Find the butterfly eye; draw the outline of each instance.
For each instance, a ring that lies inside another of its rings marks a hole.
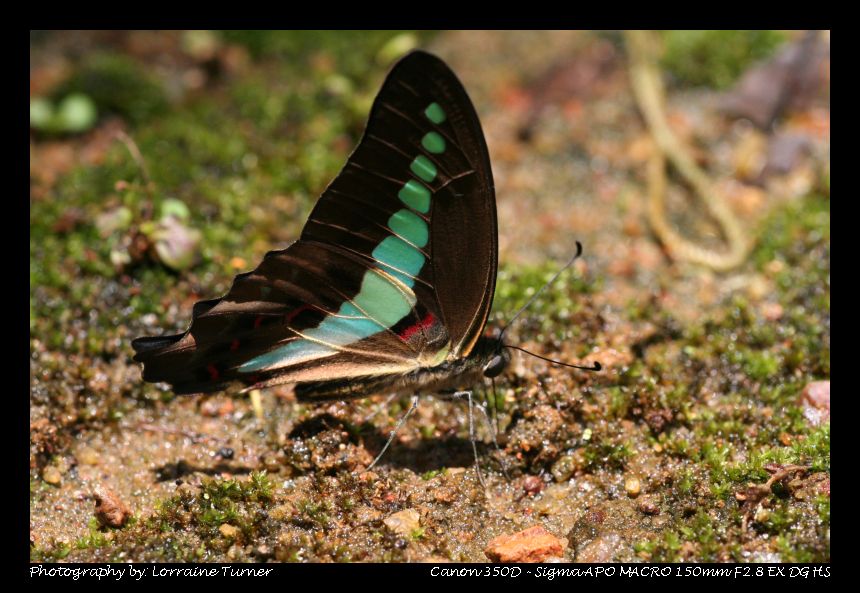
[[[507,365],[508,360],[500,354],[493,357],[484,368],[483,373],[486,378],[494,378],[503,372]]]

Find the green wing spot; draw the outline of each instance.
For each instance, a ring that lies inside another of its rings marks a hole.
[[[386,327],[391,328],[401,319],[410,313],[415,303],[414,297],[403,293],[393,283],[374,272],[368,271],[365,275],[360,292],[354,299],[355,304],[380,323]]]
[[[422,138],[421,145],[429,152],[435,154],[442,154],[445,150],[446,146],[444,138],[437,133],[430,131]]]
[[[429,190],[425,186],[413,179],[408,181],[399,192],[398,196],[402,202],[414,210],[425,214],[429,211],[431,195]]]
[[[303,332],[306,337],[292,342],[256,357],[241,365],[238,370],[245,373],[281,367],[295,362],[335,354],[338,346],[346,346],[393,326],[411,312],[416,303],[414,293],[397,287],[392,281],[373,271],[366,271],[363,276],[361,287],[353,302],[345,301],[335,316],[328,316],[316,327]],[[398,237],[389,236],[378,245],[372,255],[386,272],[410,288],[414,285],[414,277],[419,273],[425,262],[425,256],[414,247]],[[426,223],[411,211],[401,210],[405,215],[397,218],[392,227],[400,227],[410,240],[423,238],[420,224],[424,225],[423,236],[426,244],[428,234]]]
[[[287,365],[294,361],[335,354],[337,350],[322,344],[302,339],[294,341],[247,361],[238,367],[239,372],[248,373]]]
[[[419,274],[425,262],[423,253],[402,239],[396,236],[389,236],[380,243],[372,253],[373,258],[382,266],[386,267],[386,272],[397,278],[410,288],[414,286],[414,277]],[[375,274],[366,271],[365,277]]]
[[[429,237],[429,229],[426,222],[420,217],[410,210],[402,209],[395,213],[389,218],[388,225],[393,232],[407,241],[419,247],[423,247],[427,244]]]
[[[446,120],[446,116],[445,112],[439,104],[433,101],[424,111],[426,117],[432,122],[437,125],[442,123]]]
[[[423,155],[419,155],[414,159],[410,165],[411,171],[417,176],[428,183],[433,181],[436,177],[437,173],[437,169],[433,162]]]

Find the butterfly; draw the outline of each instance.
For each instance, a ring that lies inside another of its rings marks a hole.
[[[310,402],[363,397],[379,393],[430,394],[454,391],[502,373],[511,358],[500,338],[483,335],[494,297],[498,260],[497,218],[493,178],[487,147],[478,116],[462,84],[443,60],[423,51],[413,51],[393,66],[374,102],[364,134],[339,174],[322,193],[298,240],[285,249],[269,252],[255,270],[236,276],[228,293],[219,299],[200,301],[193,306],[191,326],[182,334],[134,339],[135,361],[143,363],[143,380],[169,383],[176,394],[217,391],[234,386],[248,389],[293,383],[297,400]]]

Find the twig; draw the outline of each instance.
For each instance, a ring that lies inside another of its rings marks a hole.
[[[140,169],[147,188],[150,188],[152,182],[142,154],[134,140],[122,130],[116,130],[116,138],[123,143]]]
[[[747,240],[736,218],[715,193],[707,176],[695,163],[685,148],[678,140],[669,127],[664,108],[664,92],[657,63],[659,41],[655,33],[648,31],[626,31],[625,35],[630,63],[630,78],[637,104],[645,119],[656,146],[648,166],[648,210],[649,220],[658,238],[675,257],[707,266],[715,270],[724,271],[736,267],[745,261],[751,246]],[[665,206],[666,180],[665,162],[666,156],[705,205],[711,215],[721,228],[729,249],[724,253],[715,252],[683,238],[669,226],[664,213]]]
[[[747,508],[747,512],[744,515],[742,523],[742,530],[746,531],[753,509],[767,496],[771,493],[772,486],[776,483],[782,481],[796,473],[804,473],[809,471],[810,467],[799,465],[787,465],[774,470],[768,470],[773,471],[773,475],[763,484],[755,484],[735,493],[735,498]]]

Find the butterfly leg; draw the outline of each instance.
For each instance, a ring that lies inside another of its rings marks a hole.
[[[388,448],[394,439],[398,431],[411,414],[414,412],[418,405],[419,397],[420,396],[416,395],[412,397],[410,407],[404,415],[400,419],[394,429],[390,433],[387,441],[380,452],[370,465],[367,467],[366,471],[371,470],[381,458]]]
[[[388,408],[389,404],[400,394],[394,393],[386,397],[385,401],[377,405],[372,413],[364,418],[363,421],[365,423],[369,423],[384,410]]]
[[[480,468],[475,435],[473,417],[473,408],[472,391],[460,391],[455,393],[451,396],[457,398],[466,397],[468,404],[468,415],[469,433],[474,455],[476,472],[482,488],[486,490],[486,485]]]
[[[500,446],[499,447],[497,436],[499,432],[499,428],[498,417],[496,407],[496,400],[497,394],[495,388],[495,384],[493,381],[493,405],[491,409],[492,413],[492,420],[486,409],[487,401],[486,397],[484,398],[485,404],[476,406],[484,416],[486,422],[490,432],[494,447],[499,455],[499,461],[503,474],[508,482],[510,482],[510,477],[507,471]]]

